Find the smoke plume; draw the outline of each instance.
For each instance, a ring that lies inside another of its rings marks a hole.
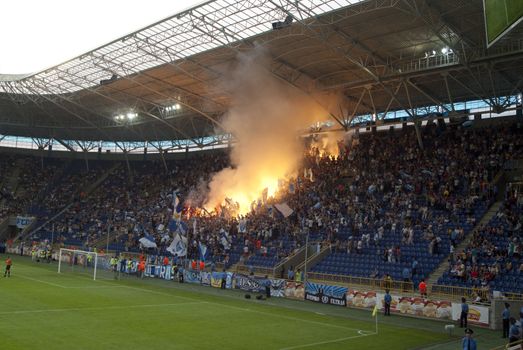
[[[229,74],[225,87],[232,97],[231,106],[225,117],[223,124],[225,131],[233,134],[239,143],[231,150],[231,166],[213,175],[209,185],[209,191],[205,205],[207,209],[215,208],[228,198],[240,204],[240,213],[249,212],[251,203],[259,198],[266,187],[270,197],[277,189],[278,179],[284,179],[297,170],[304,150],[297,131],[318,120],[325,119],[328,114],[314,99],[275,77],[269,72],[268,61],[264,48],[258,47],[248,53],[239,56],[237,65]]]

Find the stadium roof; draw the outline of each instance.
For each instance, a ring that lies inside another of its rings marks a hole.
[[[149,140],[194,139],[203,145],[206,136],[220,133],[220,121],[230,102],[230,96],[220,86],[226,71],[234,64],[238,53],[252,49],[256,43],[265,45],[271,57],[270,74],[307,93],[317,92],[336,93],[343,97],[339,110],[331,116],[345,128],[357,114],[374,114],[378,120],[393,110],[406,110],[410,116],[416,115],[420,106],[439,106],[440,110],[452,112],[456,101],[483,100],[496,110],[501,110],[514,102],[512,97],[521,91],[523,76],[523,30],[521,25],[490,48],[486,49],[482,0],[371,0],[365,1],[329,0],[286,1],[282,0],[218,0],[207,2],[144,28],[54,67],[32,75],[0,76],[0,134],[69,140]],[[271,23],[285,20],[289,15],[294,19],[293,24],[274,31]]]

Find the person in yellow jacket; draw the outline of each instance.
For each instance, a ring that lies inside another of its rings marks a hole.
[[[299,269],[298,269],[295,275],[295,282],[302,282],[303,280],[303,274],[301,270]]]

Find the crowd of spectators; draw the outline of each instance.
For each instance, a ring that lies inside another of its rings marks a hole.
[[[162,255],[172,239],[169,226],[173,210],[173,190],[187,206],[182,214],[187,226],[189,258],[198,258],[200,244],[205,245],[210,259],[231,264],[241,260],[248,264],[253,256],[270,257],[274,263],[284,258],[303,245],[307,234],[310,239],[330,248],[331,252],[365,256],[372,253],[388,264],[403,264],[413,257],[409,247],[423,243],[426,256],[446,256],[467,233],[466,227],[476,225],[478,204],[490,204],[498,189],[490,183],[505,161],[518,156],[522,143],[518,128],[503,125],[493,128],[442,128],[434,123],[422,128],[423,148],[419,145],[414,128],[385,132],[356,134],[341,147],[337,157],[323,155],[321,149],[309,147],[297,175],[284,181],[275,197],[255,206],[255,210],[242,217],[228,216],[226,206],[220,212],[205,213],[194,208],[197,204],[188,200],[207,183],[211,175],[229,165],[226,152],[194,156],[184,160],[161,162],[146,161],[120,164],[89,196],[82,191],[108,170],[109,166],[100,166],[81,174],[65,172],[58,183],[47,190],[39,208],[44,209],[46,219],[69,204],[73,204],[53,222],[54,236],[58,242],[92,247],[109,238],[109,244],[120,250],[140,250],[139,238],[145,235],[153,237]],[[20,181],[34,192],[45,187],[45,180],[53,177],[59,167],[53,165],[42,170],[34,169],[27,172],[29,178]],[[492,272],[488,267],[477,266],[469,270],[481,281]],[[285,202],[294,212],[285,220],[274,206]],[[479,232],[469,255],[487,244]],[[454,253],[456,263],[463,253]],[[400,237],[391,245],[390,237]],[[31,174],[39,174],[33,180]],[[42,231],[51,231],[49,226]]]
[[[449,268],[446,276],[450,277],[450,281],[454,281],[456,284],[480,288],[484,288],[493,284],[500,290],[513,290],[514,279],[523,276],[523,242],[521,234],[523,207],[523,198],[516,188],[512,187],[507,190],[505,199],[501,207],[489,223],[473,232],[470,241],[464,249],[458,252],[453,252],[449,260]],[[519,289],[519,283],[514,284]]]
[[[61,161],[46,161],[45,164],[41,158],[31,157],[17,157],[9,155],[2,155],[0,163],[0,182],[1,186],[0,197],[0,221],[8,215],[24,215],[28,213],[30,207],[36,200],[38,196],[47,186],[50,178],[59,172],[64,163]]]

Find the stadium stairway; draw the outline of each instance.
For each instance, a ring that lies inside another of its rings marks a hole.
[[[501,169],[491,182],[491,185],[496,186],[498,190],[497,193],[496,200],[485,213],[481,219],[460,243],[455,248],[455,252],[461,251],[467,247],[474,232],[479,228],[488,224],[492,218],[496,215],[503,203],[505,190],[507,183],[507,169]],[[442,277],[445,272],[448,268],[448,261],[450,257],[450,251],[449,254],[432,273],[429,277],[427,281],[429,288],[437,283],[440,277]],[[519,170],[518,174],[521,175],[523,171]],[[506,168],[506,163],[504,167]]]
[[[292,266],[295,271],[297,271],[295,267],[303,263],[305,259],[305,245],[298,250],[292,254],[287,258],[274,267],[274,276],[281,276],[283,270],[284,277],[289,268]],[[314,250],[312,243],[309,243],[308,248],[309,246],[308,255],[314,254]]]
[[[319,262],[328,255],[330,254],[330,247],[327,245],[323,247],[318,251],[316,250],[313,254],[309,255],[307,259],[307,271],[309,271],[313,266]],[[299,269],[303,271],[305,271],[305,258],[304,261],[298,265],[296,266],[295,271]],[[314,247],[312,250],[315,251]]]
[[[481,219],[467,235],[455,248],[455,252],[463,251],[470,243],[471,238],[476,230],[481,227],[486,225],[496,214],[504,201],[497,201],[492,204],[484,215]],[[450,252],[449,254],[432,273],[429,277],[427,281],[428,287],[435,285],[440,277],[448,270],[448,261],[450,258]]]

